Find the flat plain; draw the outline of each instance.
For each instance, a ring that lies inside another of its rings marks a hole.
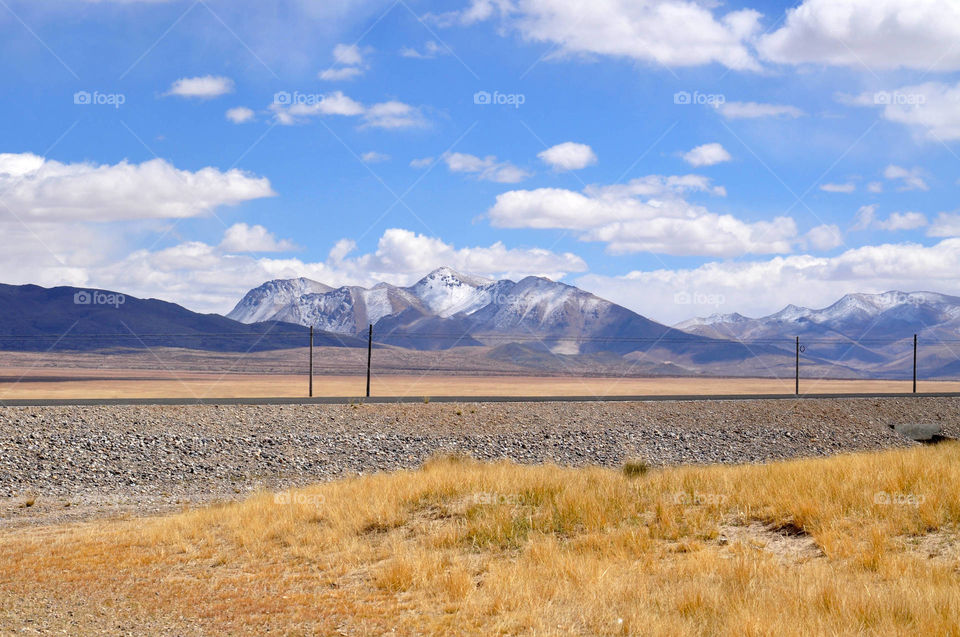
[[[131,369],[47,368],[0,368],[0,399],[155,398],[176,398],[307,397],[309,382],[307,374],[283,374]],[[416,374],[386,373],[374,375],[371,382],[371,396],[437,397],[444,396],[577,396],[601,398],[617,396],[790,394],[794,392],[794,378],[742,378],[531,376],[463,375],[428,372]],[[905,393],[911,391],[912,381],[827,379],[801,379],[801,394],[871,393]],[[314,376],[314,397],[359,397],[365,394],[366,379],[363,374]],[[959,392],[960,381],[922,381],[917,388],[920,393]]]

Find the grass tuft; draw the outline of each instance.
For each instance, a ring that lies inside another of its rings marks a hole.
[[[646,475],[651,469],[650,465],[645,460],[639,459],[625,462],[622,470],[625,476],[632,478]]]

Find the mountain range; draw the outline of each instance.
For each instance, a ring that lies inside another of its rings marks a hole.
[[[175,304],[155,299],[141,299],[113,291],[67,287],[46,288],[34,285],[0,285],[0,351],[98,350],[122,348],[172,347],[212,351],[235,352],[260,351],[301,347],[307,342],[307,328],[297,325],[268,322],[241,323],[216,314],[199,314]],[[315,337],[317,344],[333,346],[364,346],[364,340],[319,332]]]
[[[440,267],[410,286],[379,285],[334,287],[304,278],[271,280],[249,291],[227,316],[200,314],[158,299],[141,299],[111,291],[74,288],[0,285],[0,350],[106,350],[125,348],[167,347],[226,352],[262,351],[304,347],[308,327],[314,327],[316,347],[364,348],[369,326],[373,326],[374,345],[396,360],[398,369],[414,369],[417,350],[458,350],[459,360],[475,360],[487,370],[499,365],[534,371],[690,375],[792,375],[795,357],[793,338],[800,337],[804,374],[849,377],[903,378],[910,374],[914,332],[921,341],[919,360],[923,378],[960,375],[960,298],[930,292],[847,295],[825,309],[810,309],[791,305],[767,317],[751,318],[735,313],[691,319],[669,327],[576,287],[540,277],[527,277],[517,281],[487,279]]]
[[[727,339],[692,334],[657,323],[623,307],[575,287],[540,277],[527,277],[518,281],[494,280],[460,273],[443,266],[406,288],[381,283],[371,288],[346,286],[334,289],[321,283],[302,278],[267,282],[247,294],[226,317],[245,323],[267,320],[291,322],[339,334],[361,336],[372,324],[376,342],[414,349],[445,349],[453,347],[521,344],[529,350],[562,355],[574,355],[610,352],[623,355],[638,352],[664,351],[703,363],[722,360],[739,360],[752,354],[751,349]],[[777,348],[762,346],[759,354],[785,353]]]
[[[848,294],[826,308],[813,309],[789,305],[774,314],[758,318],[749,318],[737,313],[719,314],[684,321],[673,326],[689,333],[716,338],[752,342],[784,342],[799,336],[806,353],[877,373],[902,370],[906,359],[912,359],[913,335],[917,335],[922,347],[918,356],[930,375],[949,375],[959,371],[958,358],[960,351],[960,298],[932,292],[911,292],[890,291],[879,294]]]

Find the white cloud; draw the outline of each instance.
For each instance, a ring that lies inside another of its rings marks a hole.
[[[768,221],[746,222],[727,214],[716,214],[701,206],[686,201],[681,195],[684,191],[709,189],[709,180],[699,176],[673,177],[651,176],[622,185],[589,187],[582,192],[551,188],[510,191],[499,195],[488,213],[494,226],[512,228],[563,229],[576,231],[580,240],[605,242],[610,253],[620,254],[649,251],[664,254],[734,257],[749,253],[789,253],[798,239],[795,221],[788,217],[778,217]]]
[[[226,111],[226,118],[236,124],[244,123],[253,120],[255,115],[254,111],[246,107],[235,107]]]
[[[234,253],[228,241],[231,234],[229,230],[223,244],[216,246],[197,241],[190,241],[159,250],[137,250],[123,257],[72,268],[50,268],[43,282],[49,285],[68,283],[116,290],[139,297],[156,297],[180,303],[196,311],[227,312],[250,289],[268,280],[304,276],[333,285],[371,285],[383,281],[398,285],[409,285],[436,267],[447,265],[462,271],[486,276],[518,278],[529,275],[541,275],[559,279],[572,272],[582,272],[587,269],[583,259],[571,253],[557,253],[538,248],[508,248],[500,242],[487,246],[457,247],[441,240],[402,229],[389,229],[382,235],[374,252],[352,256],[357,244],[349,239],[337,240],[325,262],[307,262],[294,258],[275,258]],[[234,234],[242,235],[239,247],[255,251],[268,247],[272,235],[264,231],[267,240],[257,240],[259,232],[255,226]],[[0,262],[6,273],[8,256],[0,254]],[[37,271],[23,282],[41,281]]]
[[[843,184],[833,183],[826,183],[821,185],[819,189],[825,192],[850,194],[856,191],[856,186],[853,182],[841,183]]]
[[[876,215],[877,205],[872,204],[860,207],[855,217],[855,222],[850,230],[859,231],[874,228],[890,231],[910,230],[926,226],[928,222],[926,216],[917,212],[894,212],[885,220],[878,219]],[[936,236],[947,236],[945,235],[932,235]]]
[[[701,316],[717,312],[740,312],[749,316],[760,316],[775,312],[790,303],[810,307],[825,307],[843,295],[854,291],[872,293],[897,290],[906,292],[932,290],[949,294],[960,294],[960,279],[955,275],[960,269],[960,239],[948,239],[929,247],[911,243],[868,246],[851,249],[833,257],[816,257],[809,255],[778,256],[764,261],[711,262],[692,269],[635,271],[620,277],[588,275],[579,278],[574,283],[657,320],[672,323],[697,315]],[[678,298],[687,301],[691,296],[721,300],[721,304],[705,306],[677,303]]]
[[[757,70],[759,66],[745,43],[758,32],[761,14],[752,10],[741,10],[720,14],[711,11],[712,3],[701,3],[679,0],[606,0],[602,2],[584,3],[565,0],[521,0],[515,3],[503,1],[473,0],[469,8],[459,13],[449,13],[439,17],[439,22],[469,24],[501,14],[509,28],[517,31],[527,40],[554,44],[562,55],[603,55],[674,67],[692,66],[716,63],[736,70]]]
[[[436,267],[446,265],[465,272],[498,277],[536,274],[560,279],[568,273],[586,271],[586,265],[581,258],[571,253],[558,254],[541,248],[518,249],[507,249],[501,241],[486,247],[456,248],[438,238],[426,236],[402,229],[388,229],[379,241],[375,252],[342,262],[344,268],[360,272],[379,280],[389,277],[396,281],[411,283]]]
[[[937,237],[960,237],[960,214],[941,212],[931,225],[927,232],[928,236]]]
[[[517,183],[529,177],[530,173],[508,162],[499,162],[495,156],[489,156],[482,158],[465,153],[448,152],[441,156],[451,172],[473,174],[479,179],[501,183]]]
[[[278,123],[286,125],[302,124],[312,117],[333,115],[361,118],[363,127],[391,129],[418,127],[426,126],[426,121],[420,109],[398,101],[383,102],[367,106],[351,98],[339,90],[332,93],[312,96],[305,100],[290,104],[274,102],[270,107],[274,114]],[[291,94],[287,93],[284,98],[290,98]]]
[[[899,181],[900,185],[898,189],[902,191],[919,190],[927,191],[929,188],[923,177],[923,172],[920,168],[908,169],[894,165],[888,165],[884,172],[884,177],[889,180]]]
[[[917,212],[893,212],[886,220],[878,222],[878,227],[883,230],[892,231],[910,230],[922,227],[928,225],[928,220],[924,214]]]
[[[858,106],[882,108],[882,115],[886,120],[902,124],[912,128],[928,140],[940,142],[960,140],[960,83],[953,85],[934,82],[902,87],[894,90],[865,93],[855,96],[840,95],[841,101]]]
[[[201,99],[212,99],[233,92],[234,88],[234,81],[227,77],[206,75],[201,77],[182,78],[175,81],[165,95]]]
[[[867,184],[867,188],[868,192],[876,194],[883,192],[883,182],[874,181]]]
[[[720,143],[708,143],[694,148],[683,155],[683,159],[693,167],[710,166],[733,159],[726,149]]]
[[[585,144],[572,142],[565,142],[551,147],[541,152],[537,156],[556,170],[578,170],[597,163],[597,158],[591,147]]]
[[[792,118],[798,118],[806,115],[803,111],[795,106],[752,102],[733,102],[722,103],[718,107],[721,114],[728,119],[748,119],[774,117],[779,118],[787,117]]]
[[[369,49],[363,50],[357,45],[336,44],[333,51],[334,61],[332,66],[318,73],[318,78],[327,81],[339,81],[353,79],[363,74],[369,68],[364,59],[365,53],[370,53]]]
[[[878,206],[875,204],[860,206],[854,218],[854,225],[850,227],[852,231],[860,231],[868,229],[874,224],[876,217],[876,211]]]
[[[364,70],[357,67],[339,67],[337,68],[332,68],[321,71],[318,76],[321,79],[327,81],[342,81],[356,78],[363,74]]]
[[[463,10],[446,12],[442,14],[426,14],[427,19],[440,25],[446,27],[456,24],[465,25],[471,25],[491,18],[496,13],[502,17],[508,14],[513,8],[511,0],[471,0],[471,4]]]
[[[444,55],[449,54],[449,50],[445,47],[432,40],[428,40],[424,45],[422,51],[411,47],[405,47],[400,50],[400,55],[403,57],[418,59],[432,59],[440,55]]]
[[[425,157],[421,158],[416,158],[410,161],[410,167],[420,169],[428,167],[433,164],[435,160],[434,157]]]
[[[387,161],[391,158],[389,155],[375,151],[369,151],[362,154],[361,159],[366,163],[377,163]]]
[[[363,116],[366,126],[389,129],[417,127],[425,125],[425,121],[419,109],[398,101],[390,101],[382,103],[374,104],[367,108]]]
[[[219,247],[223,250],[229,252],[283,252],[296,249],[296,245],[287,240],[279,240],[263,226],[259,225],[251,226],[245,223],[236,223],[226,230],[222,241]]]
[[[358,66],[364,63],[363,53],[356,44],[349,45],[341,44],[337,44],[334,48],[333,53],[336,64],[351,66]]]
[[[804,0],[800,6],[788,10],[785,23],[781,28],[759,39],[757,49],[765,59],[788,64],[810,63],[851,67],[871,72],[901,68],[913,68],[924,72],[960,70],[960,48],[954,46],[960,38],[960,4],[952,0]]]
[[[6,206],[0,206],[0,219],[10,212],[25,220],[66,220],[107,221],[132,219],[192,217],[209,213],[218,207],[275,195],[268,180],[236,169],[223,172],[210,166],[196,171],[179,170],[164,160],[156,159],[137,164],[124,161],[114,165],[98,165],[87,163],[65,164],[26,153],[22,154],[0,154],[0,199]]]
[[[806,236],[806,243],[811,249],[822,251],[827,251],[838,247],[844,244],[843,235],[838,226],[830,224],[824,224],[811,229]]]

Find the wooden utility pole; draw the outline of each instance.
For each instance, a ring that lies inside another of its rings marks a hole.
[[[366,396],[370,398],[371,374],[372,341],[373,324],[370,324],[368,334],[368,350],[367,365],[366,388]]]
[[[309,329],[309,397],[313,397],[313,380],[314,372],[313,374],[314,366],[313,352],[314,342],[314,327],[311,325]]]
[[[917,350],[918,338],[917,334],[914,334],[913,351],[913,394],[917,393]]]

